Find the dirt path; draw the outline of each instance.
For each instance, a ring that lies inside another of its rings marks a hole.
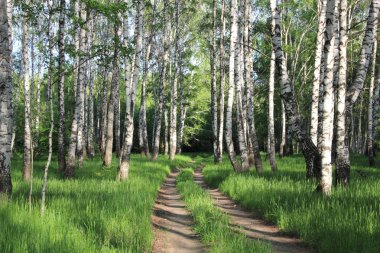
[[[174,253],[181,252],[188,253],[203,252],[206,250],[200,241],[198,236],[192,230],[193,221],[189,213],[185,208],[185,204],[181,200],[176,188],[176,178],[179,173],[178,171],[172,173],[169,175],[159,191],[154,208],[154,213],[152,217],[152,223],[154,227],[154,239],[153,252],[161,253]]]
[[[235,229],[247,235],[247,237],[254,239],[259,239],[271,243],[275,252],[300,252],[304,253],[313,251],[304,245],[300,239],[289,237],[282,235],[278,228],[272,225],[269,225],[264,221],[254,212],[245,210],[238,205],[232,200],[217,189],[209,189],[204,181],[202,173],[203,167],[198,167],[195,172],[194,177],[195,182],[206,189],[206,190],[213,199],[213,203],[230,216],[230,220],[231,226],[237,228]]]

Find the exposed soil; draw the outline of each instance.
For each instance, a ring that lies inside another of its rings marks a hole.
[[[193,222],[192,218],[189,213],[185,208],[185,203],[181,200],[176,188],[176,178],[179,173],[177,170],[169,175],[161,187],[158,194],[154,208],[154,213],[152,217],[152,222],[154,229],[154,239],[153,252],[161,253],[175,253],[182,252],[186,253],[205,252],[205,248],[201,242],[199,236],[192,230]]]
[[[230,198],[223,194],[217,189],[209,189],[203,178],[202,172],[203,166],[201,166],[196,169],[194,176],[194,180],[208,192],[212,199],[214,204],[220,208],[224,212],[230,216],[230,225],[238,231],[245,234],[249,238],[257,240],[257,239],[271,243],[275,252],[293,252],[291,253],[300,252],[304,253],[309,252],[313,252],[313,250],[307,247],[300,239],[287,236],[280,232],[276,226],[269,224],[260,218],[258,214],[252,211],[247,211],[241,207]]]

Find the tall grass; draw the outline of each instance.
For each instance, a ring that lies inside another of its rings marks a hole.
[[[117,168],[117,158],[113,161],[112,166],[106,169],[102,167],[102,162],[98,157],[91,161],[85,161],[84,166],[81,170],[77,170],[75,180],[64,180],[57,172],[57,162],[53,161],[49,174],[47,193],[47,209],[43,218],[40,214],[40,207],[42,176],[45,161],[36,161],[33,200],[33,208],[30,213],[27,202],[29,185],[21,180],[22,157],[14,157],[12,165],[12,172],[14,189],[11,202],[0,208],[0,252],[147,252],[151,251],[153,237],[150,220],[157,191],[169,171],[179,163],[190,162],[190,158],[183,156],[178,156],[174,162],[169,162],[167,157],[161,157],[155,163],[133,154],[129,181],[123,182],[116,182]]]
[[[214,186],[218,186],[222,191],[247,208],[255,210],[262,214],[264,218],[277,224],[282,231],[298,235],[320,252],[380,252],[380,168],[368,168],[366,158],[359,156],[354,156],[352,160],[352,177],[350,185],[347,189],[335,187],[330,198],[323,197],[313,191],[317,182],[306,182],[305,177],[305,164],[302,156],[295,156],[276,160],[278,161],[279,172],[274,174],[270,172],[269,164],[265,162],[265,172],[261,176],[253,172],[246,174],[237,174],[233,172],[230,164],[226,158],[224,164],[214,165],[211,158],[201,159],[209,163],[204,170],[206,182]]]
[[[261,253],[272,252],[269,244],[259,241],[253,241],[234,231],[229,226],[229,217],[212,204],[212,200],[208,194],[200,186],[193,182],[193,171],[190,169],[186,169],[181,172],[177,179],[177,187],[189,210],[190,210],[195,221],[195,231],[201,235],[203,242],[207,245],[210,252],[224,252],[235,253],[248,252]]]

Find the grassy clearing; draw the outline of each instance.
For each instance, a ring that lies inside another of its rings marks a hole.
[[[271,174],[269,164],[265,162],[265,172],[261,177],[254,172],[241,175],[234,173],[227,157],[222,164],[214,165],[211,157],[205,158],[204,155],[194,158],[208,163],[203,172],[204,172],[206,182],[214,186],[218,186],[222,191],[247,208],[256,210],[262,214],[265,219],[276,223],[282,231],[298,235],[320,252],[380,252],[380,168],[368,168],[366,158],[361,156],[354,156],[352,160],[352,180],[349,189],[334,188],[332,198],[325,198],[313,192],[316,184],[305,182],[305,163],[301,156],[288,157],[278,160],[279,173]]]
[[[169,172],[176,164],[189,162],[190,158],[183,156],[177,156],[175,162],[170,162],[167,157],[160,157],[158,161],[152,162],[140,157],[140,155],[133,155],[129,181],[123,183],[115,181],[117,173],[117,159],[114,159],[112,166],[106,169],[102,167],[102,162],[98,157],[92,161],[85,161],[83,169],[76,172],[76,179],[69,181],[64,180],[56,173],[58,164],[54,160],[50,169],[47,193],[47,210],[45,216],[41,219],[40,212],[40,207],[42,176],[45,161],[35,161],[33,208],[31,213],[27,204],[29,185],[21,180],[22,157],[15,157],[12,164],[13,172],[14,191],[11,203],[0,207],[0,226],[1,230],[0,247],[0,252],[127,252],[147,252],[151,250],[153,236],[151,226],[150,219],[155,198],[161,183]]]
[[[227,215],[222,212],[212,204],[212,201],[208,194],[199,186],[193,182],[193,169],[184,169],[177,178],[177,187],[183,198],[195,221],[195,229],[198,234],[200,234],[204,243],[209,246],[209,252],[253,252],[257,253],[264,252],[271,252],[271,247],[266,243],[258,241],[254,242],[243,235],[235,232],[229,227],[229,219]]]

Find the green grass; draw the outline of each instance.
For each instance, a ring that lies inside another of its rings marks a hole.
[[[354,156],[352,160],[351,185],[346,189],[339,187],[333,189],[332,197],[328,198],[323,197],[313,191],[317,183],[305,181],[305,166],[304,159],[300,156],[287,157],[283,159],[277,159],[279,172],[274,174],[270,172],[269,164],[264,162],[265,172],[261,177],[254,172],[243,174],[237,174],[233,172],[227,157],[224,159],[224,163],[217,165],[212,164],[212,157],[204,158],[204,156],[194,158],[208,163],[203,172],[204,172],[206,182],[214,186],[218,186],[222,191],[247,208],[256,210],[266,219],[277,224],[282,231],[297,235],[320,252],[380,252],[380,168],[367,168],[367,158],[360,156]]]
[[[29,213],[28,200],[29,185],[21,180],[22,157],[17,156],[13,159],[12,168],[13,183],[14,189],[11,202],[4,206],[0,206],[0,252],[126,252],[150,252],[153,237],[150,219],[155,198],[160,185],[170,170],[180,163],[188,163],[191,159],[184,156],[178,156],[174,162],[170,162],[167,157],[160,157],[158,161],[152,162],[133,154],[129,181],[123,182],[116,182],[117,168],[117,158],[108,169],[102,168],[102,163],[99,157],[91,161],[85,161],[82,169],[76,172],[76,179],[68,181],[61,178],[57,173],[57,162],[53,161],[49,174],[47,193],[47,210],[43,218],[40,214],[40,208],[42,173],[45,164],[45,160],[35,162],[33,205],[32,211]]]
[[[177,178],[177,187],[187,207],[191,212],[195,222],[195,231],[201,235],[203,242],[207,245],[210,252],[234,252],[238,253],[243,252],[253,252],[257,253],[264,252],[271,252],[271,247],[266,243],[258,241],[253,241],[247,238],[243,235],[235,232],[229,227],[229,217],[213,205],[210,196],[199,186],[193,182],[193,169],[184,169]]]

